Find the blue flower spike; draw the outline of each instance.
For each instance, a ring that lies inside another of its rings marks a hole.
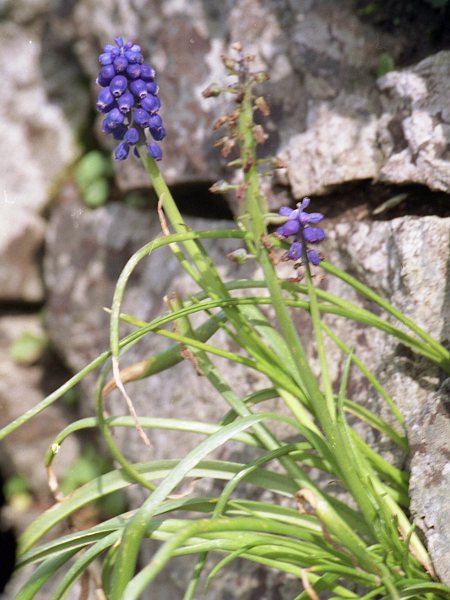
[[[308,244],[317,244],[325,239],[325,233],[323,229],[319,227],[311,227],[311,225],[315,225],[323,220],[324,215],[320,213],[308,213],[304,211],[310,205],[310,198],[305,197],[298,205],[296,209],[292,209],[288,207],[281,207],[279,212],[280,216],[287,217],[286,221],[282,226],[277,229],[277,233],[280,237],[285,238],[295,237],[287,254],[287,258],[296,261],[303,257],[303,247],[305,244],[305,255],[307,260],[312,264],[318,266],[321,260],[320,254],[317,250],[308,248]]]
[[[101,68],[96,82],[101,88],[97,101],[97,110],[106,115],[102,125],[102,132],[111,135],[120,142],[115,148],[114,155],[117,160],[124,160],[129,156],[130,148],[134,145],[134,154],[138,156],[136,145],[145,145],[151,157],[161,161],[163,153],[158,143],[164,139],[166,133],[159,111],[161,104],[158,94],[159,90],[155,80],[155,69],[145,62],[140,46],[131,42],[124,42],[123,38],[115,37],[114,44],[107,44],[99,57]]]

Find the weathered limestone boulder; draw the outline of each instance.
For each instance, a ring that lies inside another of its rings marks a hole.
[[[442,581],[450,583],[450,563],[448,550],[450,546],[450,535],[448,523],[450,522],[450,508],[448,500],[450,485],[449,449],[450,429],[450,398],[449,379],[445,379],[436,394],[429,394],[425,402],[418,405],[408,421],[409,437],[411,448],[410,466],[411,470],[410,492],[411,496],[411,508],[418,526],[425,536],[434,564],[435,570]]]
[[[14,314],[0,317],[0,427],[4,426],[37,404],[54,387],[60,385],[64,374],[58,373],[54,364],[51,370],[46,369],[45,362],[31,356],[17,359],[12,351],[15,343],[24,336],[31,336],[38,340],[46,337],[40,318],[34,315]],[[40,502],[52,502],[52,497],[48,485],[44,459],[45,453],[57,434],[67,425],[69,418],[60,407],[52,406],[44,413],[37,416],[8,437],[6,442],[2,443],[0,451],[2,456],[1,467],[6,467],[5,476],[11,476],[17,473],[21,474],[27,482],[31,491]],[[62,476],[78,454],[78,443],[73,437],[66,448],[65,461],[55,466],[56,477]],[[20,518],[16,514],[14,519],[23,528],[27,520],[22,514]]]
[[[381,94],[383,113],[379,122],[379,138],[382,152],[384,156],[379,175],[380,180],[400,184],[413,182],[425,185],[433,190],[450,192],[450,110],[447,102],[450,91],[450,52],[446,51],[429,57],[412,68],[402,71],[389,73],[379,80],[378,84]]]
[[[403,71],[393,71],[378,80],[376,90],[374,82],[362,81],[360,91],[350,92],[344,86],[338,96],[329,100],[315,99],[308,112],[308,126],[305,132],[295,135],[289,140],[286,151],[287,168],[287,180],[295,197],[311,194],[325,194],[341,183],[367,179],[394,184],[418,183],[439,191],[450,192],[450,118],[447,102],[449,92],[450,52],[440,52]]]
[[[39,262],[45,235],[45,222],[41,217],[21,206],[7,203],[0,204],[0,300],[7,301],[39,302],[43,300],[44,294]]]
[[[378,332],[350,323],[341,322],[338,326],[338,333],[372,371],[386,388],[406,419],[406,429],[411,447],[411,455],[408,460],[411,473],[410,493],[412,513],[427,542],[436,572],[443,581],[450,583],[448,498],[449,480],[447,464],[449,451],[450,421],[448,413],[448,385],[437,391],[444,374],[426,360],[414,355],[398,342]],[[328,233],[329,260],[371,287],[435,338],[447,345],[450,339],[449,247],[450,235],[450,219],[435,217],[406,217],[384,222],[341,223]],[[387,412],[380,404],[379,397],[367,388],[367,382],[353,368],[349,386],[350,396],[382,414]],[[329,291],[356,301],[356,295],[340,282],[327,277],[325,285]],[[337,382],[343,365],[331,348],[330,364],[335,366],[334,377]],[[402,466],[405,457],[392,455],[392,448],[381,446],[390,458]],[[377,446],[378,442],[375,437],[371,442]]]
[[[55,48],[56,33],[47,34],[46,21],[49,2],[11,2],[2,7],[0,22],[0,65],[3,80],[2,93],[2,118],[0,122],[1,185],[0,194],[0,301],[42,302],[44,294],[40,273],[40,250],[44,237],[44,222],[40,216],[48,204],[57,179],[79,153],[74,126],[80,126],[86,115],[88,98],[80,83],[80,73],[76,66],[65,63],[66,52]]]
[[[40,212],[48,204],[51,187],[55,180],[67,166],[77,156],[77,147],[70,120],[66,116],[62,105],[52,97],[51,90],[52,79],[51,74],[44,72],[40,54],[46,49],[43,39],[43,24],[38,21],[26,28],[9,21],[0,23],[0,35],[3,41],[0,53],[0,65],[4,78],[2,107],[3,117],[0,126],[0,150],[2,157],[2,187],[0,203],[7,201],[17,206],[27,207],[35,212]],[[51,66],[54,73],[64,69],[64,63],[55,63]],[[72,93],[77,95],[76,81],[71,81]]]

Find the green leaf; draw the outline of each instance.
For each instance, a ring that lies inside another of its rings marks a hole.
[[[384,52],[379,55],[378,59],[377,72],[377,76],[380,77],[391,71],[395,70],[395,65],[394,60],[391,54],[387,52]]]
[[[112,174],[112,169],[111,160],[109,159],[102,153],[94,150],[87,153],[81,158],[75,168],[75,179],[77,184],[80,188],[82,192],[95,180],[107,177]]]
[[[101,206],[106,203],[109,193],[109,185],[107,180],[103,178],[98,178],[88,184],[83,188],[82,193],[83,199],[86,205],[91,208],[96,208]]]
[[[122,470],[116,470],[96,478],[75,491],[69,496],[46,511],[30,524],[20,538],[20,555],[28,549],[49,530],[75,511],[90,503],[115,491],[125,488],[131,484]],[[258,470],[248,478],[250,482],[256,481],[259,487],[292,497],[298,488],[290,478],[283,475],[265,470]],[[207,477],[225,480],[232,478],[244,465],[230,462],[214,461],[202,461],[190,472],[189,477]],[[179,460],[162,460],[134,465],[136,469],[150,481],[159,480],[167,476],[179,464]]]
[[[12,344],[9,349],[9,354],[14,361],[20,364],[27,365],[31,365],[37,362],[41,357],[48,344],[48,338],[43,335],[37,335],[28,331],[24,331]]]

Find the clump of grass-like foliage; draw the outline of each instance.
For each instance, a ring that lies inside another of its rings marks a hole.
[[[358,348],[350,349],[323,320],[323,315],[331,314],[382,330],[450,374],[450,352],[373,291],[315,254],[308,254],[308,242],[318,240],[301,227],[285,228],[286,221],[299,213],[269,214],[260,181],[260,168],[268,163],[257,158],[257,145],[265,140],[264,130],[254,122],[254,111],[269,112],[264,100],[254,95],[254,85],[264,82],[265,74],[251,72],[252,60],[236,46],[237,59],[223,58],[232,84],[208,88],[206,95],[233,94],[235,106],[217,125],[229,127],[221,142],[224,155],[235,148],[240,156],[231,163],[242,174],[240,183],[216,185],[221,189],[235,187],[241,209],[236,230],[192,231],[187,227],[143,138],[136,147],[159,198],[163,236],[151,241],[131,257],[118,280],[111,309],[110,348],[42,402],[0,432],[1,439],[61,397],[82,378],[100,367],[96,398],[96,416],[75,422],[60,433],[44,459],[53,485],[51,463],[67,437],[82,429],[98,428],[119,468],[98,476],[57,502],[30,525],[20,539],[18,569],[32,563],[38,566],[17,596],[17,600],[29,600],[64,566],[68,565],[51,598],[62,599],[95,560],[101,564],[101,591],[110,600],[138,599],[175,556],[197,555],[197,563],[186,586],[184,600],[202,597],[204,588],[235,558],[246,559],[298,578],[298,600],[317,599],[326,591],[336,599],[449,599],[450,588],[436,580],[430,558],[408,517],[408,476],[369,447],[348,422],[349,415],[380,432],[404,453],[408,448],[401,415],[385,389],[358,358]],[[125,389],[127,381],[151,376],[181,361],[187,350],[201,372],[226,401],[230,410],[216,423],[142,416],[137,419]],[[197,294],[188,298],[173,298],[168,312],[148,322],[120,312],[128,280],[137,265],[166,245],[199,288]],[[128,461],[114,442],[113,429],[134,426],[145,441],[148,431],[157,428],[198,433],[200,442],[182,459],[156,460],[134,464]],[[45,543],[38,543],[45,534],[82,507],[136,483],[148,492],[142,505],[83,531],[72,531]],[[244,258],[256,261],[263,275],[260,280],[223,281],[203,245],[203,239],[235,239]],[[346,395],[350,369],[359,369],[390,409],[397,426],[393,426]],[[237,394],[213,361],[218,356],[265,375],[270,384],[244,398]],[[320,269],[329,277],[337,277],[377,306],[378,315],[315,287],[311,269]],[[120,356],[145,336],[164,336],[174,342],[170,349],[141,361],[137,368],[120,370]],[[321,378],[314,376],[303,342],[292,319],[292,311],[304,311],[311,319]],[[259,449],[257,458],[246,464],[208,458],[211,453],[231,440]],[[205,477],[223,483],[219,496],[171,495],[185,478]],[[277,260],[288,247],[287,234],[294,230],[298,237],[290,258],[297,260],[302,277],[282,280],[277,273]],[[332,387],[324,339],[329,337],[345,357],[338,390]],[[108,416],[105,406],[109,392],[117,386],[126,398],[133,416]],[[347,491],[349,502],[333,496],[332,489],[323,489],[310,469],[332,476]],[[147,565],[138,567],[138,558],[144,539],[158,540],[160,546]],[[257,411],[259,402],[280,397],[290,415]],[[240,493],[244,482],[259,490],[272,492],[273,501],[248,499]],[[212,344],[209,338],[221,328],[240,350],[235,352]],[[291,433],[289,444],[275,435],[273,424],[282,421]],[[121,321],[131,326],[125,338],[118,335]],[[215,567],[206,574],[207,557],[218,557]],[[270,234],[270,223],[281,225],[282,235]],[[194,329],[190,318],[203,314],[203,323]],[[278,471],[268,467],[275,461],[280,465]]]

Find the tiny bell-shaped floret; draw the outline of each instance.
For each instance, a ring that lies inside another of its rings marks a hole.
[[[139,108],[134,110],[134,117],[135,121],[140,127],[145,128],[149,126],[150,116],[150,114],[145,110],[141,108]]]
[[[138,129],[134,127],[130,127],[125,134],[124,138],[122,139],[129,144],[134,145],[138,142],[139,138],[139,133]]]
[[[118,56],[114,61],[114,66],[117,73],[121,73],[125,71],[128,65],[128,60],[123,56]]]
[[[156,143],[152,143],[148,145],[148,149],[149,155],[157,161],[161,160],[163,155],[162,151],[158,144]]]
[[[115,99],[109,88],[104,88],[99,92],[96,106],[99,112],[108,112],[108,108],[113,108],[113,104]]]
[[[141,74],[141,65],[137,64],[129,64],[126,69],[126,73],[129,78],[133,80],[139,78]]]
[[[294,260],[299,260],[302,256],[302,247],[303,249],[302,243],[298,241],[294,241],[288,251],[287,255],[289,259]]]
[[[130,92],[127,91],[121,95],[117,100],[117,104],[119,108],[119,109],[122,113],[126,113],[130,111],[132,106],[135,104],[134,97]]]
[[[295,235],[299,232],[300,226],[299,222],[295,219],[289,219],[285,224],[280,227],[277,231],[281,236],[285,237],[289,237]]]
[[[158,97],[151,94],[148,94],[147,96],[141,99],[141,106],[150,113],[154,113],[159,110],[159,108],[162,106]]]
[[[303,236],[306,242],[313,243],[317,243],[322,241],[326,238],[323,229],[319,228],[305,227],[303,230]]]
[[[161,117],[157,114],[154,114],[150,116],[149,125],[150,129],[158,129],[162,127],[163,126],[163,122]]]
[[[114,155],[117,160],[124,160],[128,157],[129,151],[129,145],[125,142],[121,142],[116,148],[114,152]]]
[[[127,126],[123,124],[120,124],[115,127],[112,131],[113,138],[116,140],[123,140],[125,135],[127,131]]]
[[[320,264],[321,260],[320,253],[313,249],[308,249],[307,252],[307,257],[309,262],[314,265],[317,266]]]
[[[156,83],[155,81],[150,81],[146,83],[146,86],[148,93],[155,95],[156,94],[159,92],[159,87]]]
[[[99,60],[100,64],[104,65],[108,65],[113,63],[114,59],[113,54],[109,52],[104,52],[106,53],[102,53],[99,57]]]
[[[148,82],[153,80],[155,76],[155,70],[149,65],[145,63],[141,65],[141,72],[140,76],[142,80]]]
[[[143,61],[143,56],[141,52],[137,52],[132,50],[128,50],[126,51],[125,52],[125,56],[127,60],[131,63],[142,63]]]
[[[125,76],[121,75],[116,75],[111,81],[109,88],[112,94],[117,97],[124,93],[128,86],[128,82]]]
[[[103,66],[99,74],[97,79],[97,83],[103,87],[104,87],[108,86],[114,76],[115,76],[116,72],[113,64]]]
[[[113,108],[108,114],[105,120],[110,129],[113,129],[119,125],[123,125],[125,118],[118,108]]]
[[[146,83],[141,79],[135,79],[137,80],[133,80],[130,84],[130,89],[133,94],[137,97],[141,99],[146,97],[148,92],[147,91]]]
[[[155,141],[161,141],[165,138],[166,134],[164,127],[161,127],[157,128],[150,128],[150,132]]]

